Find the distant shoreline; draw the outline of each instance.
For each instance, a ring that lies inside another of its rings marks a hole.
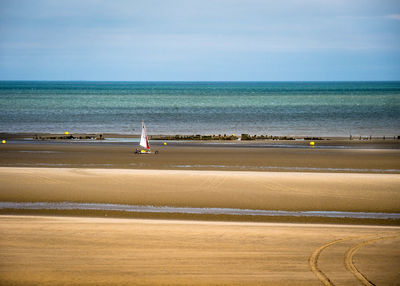
[[[162,134],[148,134],[150,140],[176,140],[199,141],[230,141],[235,142],[240,141],[244,141],[248,142],[253,141],[333,141],[345,141],[354,142],[361,141],[386,142],[391,141],[400,143],[400,135],[394,136],[377,136],[373,135],[365,136],[356,135],[342,136],[326,136],[284,135],[277,135],[241,134]],[[140,138],[140,134],[107,133],[96,132],[92,133],[84,133],[78,132],[65,134],[61,133],[25,132],[17,133],[5,132],[0,132],[0,139],[7,140],[24,140],[28,139],[39,140],[58,140],[79,139],[83,140],[88,139],[97,139],[101,140],[109,138]]]

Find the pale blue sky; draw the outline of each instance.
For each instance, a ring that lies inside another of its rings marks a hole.
[[[272,1],[250,0],[230,0],[172,1],[168,0],[124,1],[70,0],[66,1],[46,0],[0,0],[0,80],[173,80],[177,81],[216,80],[270,81],[337,80],[400,80],[400,1],[378,0],[286,0]]]

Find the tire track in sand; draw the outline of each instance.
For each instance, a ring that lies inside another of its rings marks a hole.
[[[394,235],[392,236],[386,236],[365,240],[355,245],[348,250],[345,255],[344,262],[347,270],[351,272],[363,285],[368,286],[375,286],[375,285],[372,281],[368,280],[368,278],[358,270],[354,264],[353,257],[356,252],[362,247],[368,244],[370,244],[381,240],[397,238],[400,237],[400,235]]]
[[[352,238],[347,238],[339,239],[329,242],[321,246],[315,250],[312,254],[309,259],[309,264],[311,269],[318,279],[326,286],[333,286],[335,285],[327,276],[318,266],[318,261],[319,257],[323,250],[332,245],[349,240],[357,238],[358,237],[350,237]]]

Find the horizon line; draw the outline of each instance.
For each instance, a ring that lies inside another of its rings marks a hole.
[[[247,82],[252,83],[271,82],[294,82],[298,83],[303,82],[400,82],[400,79],[394,80],[54,80],[22,79],[11,79],[13,80],[5,79],[0,79],[0,82],[172,82],[200,82],[198,83],[205,82],[216,82],[214,83],[223,82],[242,83]]]

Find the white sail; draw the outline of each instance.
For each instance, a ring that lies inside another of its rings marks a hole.
[[[141,146],[146,149],[150,149],[150,147],[148,141],[146,129],[144,123],[144,121],[142,121],[142,130],[141,135],[140,146]]]

